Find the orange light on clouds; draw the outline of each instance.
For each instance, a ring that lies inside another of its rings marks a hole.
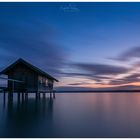
[[[95,88],[100,88],[98,89],[107,88],[112,88],[119,87],[117,88],[124,86],[136,86],[137,89],[140,85],[140,82],[137,82],[127,83],[127,80],[125,85],[125,78],[126,78],[137,72],[133,70],[133,71],[130,72],[130,70],[128,73],[116,75],[117,76],[110,76],[109,79],[99,79],[102,81],[97,82],[99,81],[94,80],[94,77],[93,80],[88,78],[87,76],[87,78],[78,76],[74,77],[64,77],[58,81],[61,81],[57,83],[56,86],[57,87],[61,86],[74,87],[92,88],[94,89]],[[120,84],[115,84],[117,85],[110,84],[110,81],[121,80],[119,79],[124,79],[124,83]]]

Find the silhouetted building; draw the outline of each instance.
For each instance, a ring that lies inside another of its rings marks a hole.
[[[8,91],[17,91],[34,92],[45,92],[49,91],[49,92],[53,90],[53,85],[54,81],[58,82],[58,80],[54,78],[50,75],[45,72],[34,66],[22,59],[18,59],[18,60],[3,70],[0,74],[3,74],[8,75],[8,79],[14,79],[15,81],[8,80]]]

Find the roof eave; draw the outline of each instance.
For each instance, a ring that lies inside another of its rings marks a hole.
[[[17,60],[17,61],[10,65],[6,68],[0,72],[0,74],[4,74],[7,75],[10,68],[14,67],[18,62],[20,62],[24,63],[24,64],[29,66],[31,69],[35,71],[39,74],[42,73],[40,72],[37,71],[42,71],[43,74],[44,73],[43,75],[50,79],[55,80],[53,81],[60,82],[58,80],[48,74],[34,66],[20,58],[20,59]]]

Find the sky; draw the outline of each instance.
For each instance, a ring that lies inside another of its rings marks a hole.
[[[17,59],[22,58],[50,74],[59,80],[59,82],[55,83],[55,87],[60,90],[83,90],[94,89],[98,90],[107,89],[140,89],[140,35],[140,3],[106,2],[64,2],[45,2],[40,3],[20,2],[7,3],[1,2],[0,5],[0,70],[2,70]]]

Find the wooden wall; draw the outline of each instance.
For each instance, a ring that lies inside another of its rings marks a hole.
[[[8,76],[8,78],[16,79],[19,80],[24,81],[24,84],[19,83],[15,82],[14,83],[14,89],[19,90],[24,86],[28,92],[33,91],[37,91],[38,83],[38,75],[37,73],[33,71],[25,65],[21,64],[17,64],[16,67],[15,67],[9,71]],[[12,89],[12,84],[10,80],[8,83],[9,90],[10,89]]]

